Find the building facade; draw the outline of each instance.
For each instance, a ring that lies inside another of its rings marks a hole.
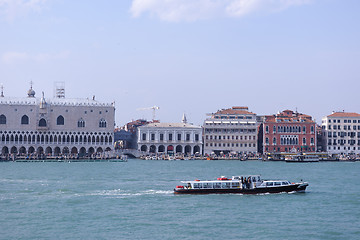
[[[342,112],[333,112],[332,114],[327,116],[322,119],[323,145],[324,150],[331,154],[360,154],[360,114],[356,113]]]
[[[1,93],[0,102],[0,149],[3,156],[10,154],[19,155],[26,155],[33,154],[40,155],[44,154],[53,156],[73,154],[78,154],[82,156],[113,150],[115,111],[114,103],[101,103],[92,99],[66,99],[64,95],[53,99],[46,99],[43,94],[41,98],[35,98],[35,91],[31,88],[28,92],[28,96],[23,98],[15,98],[5,97]]]
[[[144,154],[160,154],[164,153],[169,154],[183,154],[187,155],[200,154],[202,153],[202,127],[186,123],[164,123],[154,122],[143,126],[138,127],[138,150]]]
[[[248,107],[231,107],[233,108],[220,110],[215,113],[209,115],[211,116],[205,120],[203,125],[204,131],[204,153],[209,155],[214,153],[218,155],[220,154],[235,153],[257,153],[257,121],[256,114],[248,111]]]
[[[289,110],[286,110],[275,115],[265,116],[263,126],[263,148],[264,153],[271,152],[314,152],[317,150],[317,146],[316,123],[313,121],[311,116],[303,114]]]

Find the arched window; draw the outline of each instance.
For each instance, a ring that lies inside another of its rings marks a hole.
[[[84,128],[85,126],[85,122],[82,118],[78,120],[78,127],[80,128]]]
[[[29,117],[27,115],[23,115],[21,119],[21,124],[26,125],[30,124],[29,123]]]
[[[107,124],[105,120],[106,119],[101,119],[99,123],[99,127],[102,128],[106,128]]]
[[[47,125],[46,121],[43,117],[41,120],[40,118],[39,125],[37,126],[42,127],[46,127]]]
[[[0,124],[6,124],[6,116],[2,114],[1,116],[0,114]]]
[[[64,125],[64,117],[61,115],[57,117],[57,125]]]

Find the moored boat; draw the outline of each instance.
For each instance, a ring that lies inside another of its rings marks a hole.
[[[182,181],[183,185],[176,186],[174,190],[174,194],[221,194],[225,193],[240,194],[253,194],[270,193],[293,192],[305,192],[308,183],[303,181],[296,183],[292,183],[286,180],[262,180],[260,175],[248,175],[246,176],[234,176],[231,178],[222,177],[215,180],[199,180],[197,179],[193,181]]]
[[[300,162],[304,163],[315,162],[319,162],[320,160],[319,156],[316,154],[299,154],[294,156],[289,156],[291,157],[287,159],[286,157],[285,161],[288,162]]]

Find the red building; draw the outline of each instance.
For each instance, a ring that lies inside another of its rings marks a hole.
[[[316,129],[316,125],[311,116],[288,110],[282,112],[274,115],[265,116],[263,126],[263,148],[264,152],[315,152],[317,148]]]

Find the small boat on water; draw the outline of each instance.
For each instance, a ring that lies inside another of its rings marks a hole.
[[[255,194],[270,193],[293,192],[305,192],[308,183],[303,181],[296,183],[292,183],[286,180],[262,180],[260,175],[249,175],[245,176],[234,176],[231,178],[227,178],[223,176],[214,180],[199,180],[197,179],[193,181],[180,181],[185,184],[176,186],[174,190],[174,194],[222,194],[226,193],[239,194]]]
[[[320,160],[319,156],[316,154],[297,154],[299,155],[290,156],[289,158],[285,158],[285,161],[288,162],[293,163],[297,162],[304,163],[315,162],[319,162]]]

